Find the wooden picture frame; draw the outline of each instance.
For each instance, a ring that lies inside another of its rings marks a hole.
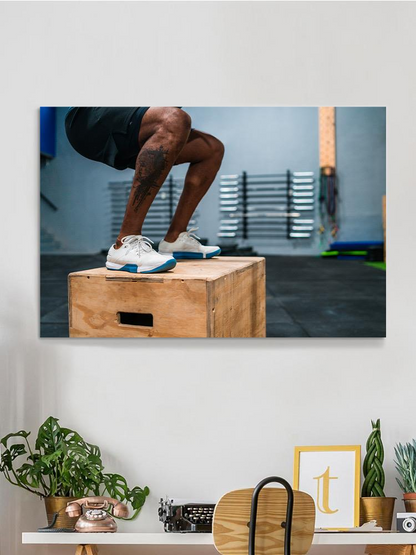
[[[314,499],[316,507],[316,527],[329,530],[342,530],[359,526],[360,495],[361,459],[361,445],[345,445],[343,446],[303,446],[295,447],[294,460],[294,489],[306,492]]]

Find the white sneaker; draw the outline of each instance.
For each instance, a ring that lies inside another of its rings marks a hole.
[[[125,271],[135,273],[148,273],[163,272],[172,269],[176,266],[176,261],[171,255],[165,256],[158,253],[152,248],[152,241],[141,235],[131,235],[125,237],[121,240],[122,246],[116,250],[113,244],[108,253],[106,265],[107,269],[114,270]]]
[[[194,259],[211,258],[220,254],[222,250],[217,246],[204,246],[199,242],[199,238],[193,232],[199,228],[193,228],[188,231],[180,233],[176,241],[172,243],[162,240],[159,245],[159,253],[163,255],[172,255],[176,259]]]

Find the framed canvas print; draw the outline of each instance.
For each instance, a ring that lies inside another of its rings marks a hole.
[[[311,495],[315,502],[316,508],[316,527],[326,529],[345,529],[359,526],[360,478],[360,464],[361,450],[360,446],[303,446],[295,447],[294,466],[294,487]]]
[[[102,338],[253,338],[276,337],[384,337],[386,328],[386,282],[383,219],[386,189],[386,110],[382,107],[153,107],[115,107],[41,107],[40,112],[40,195],[41,337]]]

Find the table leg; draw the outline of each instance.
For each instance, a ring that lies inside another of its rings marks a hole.
[[[416,555],[416,546],[408,545],[367,545],[365,552],[368,555]]]
[[[98,555],[98,547],[95,545],[78,545],[76,551],[75,555]]]

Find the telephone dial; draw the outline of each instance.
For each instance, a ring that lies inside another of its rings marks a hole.
[[[85,533],[90,532],[117,532],[117,523],[111,515],[121,518],[128,518],[128,509],[126,505],[115,499],[107,497],[88,497],[73,501],[68,503],[65,510],[69,517],[80,517],[76,523],[75,528],[76,531]]]

